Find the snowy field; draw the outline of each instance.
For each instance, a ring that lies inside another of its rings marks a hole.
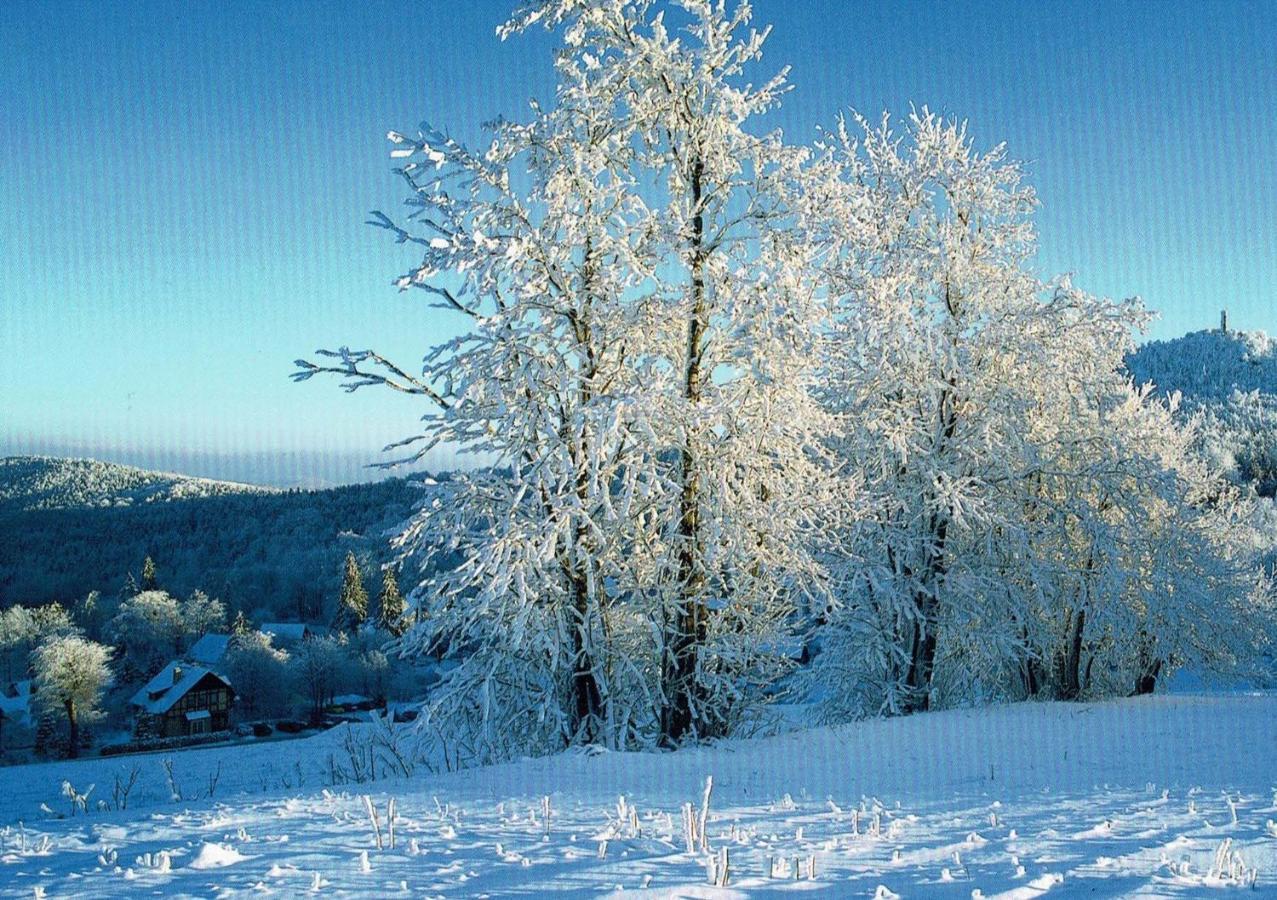
[[[334,789],[319,787],[336,734],[246,748],[211,748],[168,754],[191,795],[220,758],[223,770],[213,800],[175,803],[168,798],[159,756],[30,766],[0,771],[5,826],[0,832],[0,895],[26,897],[213,896],[320,893],[385,897],[563,895],[729,896],[782,895],[953,897],[1195,896],[1230,889],[1277,895],[1277,696],[1202,694],[1082,704],[1024,704],[815,729],[669,754],[569,754],[480,769]],[[66,812],[60,781],[84,787],[135,761],[148,771],[127,809],[52,820],[38,804]],[[713,778],[703,845],[690,852],[686,820],[700,817],[707,775]],[[725,889],[709,883],[724,856],[729,866]],[[361,789],[370,792],[380,831],[379,845]],[[301,787],[279,783],[301,769]],[[394,799],[393,847],[387,813]]]

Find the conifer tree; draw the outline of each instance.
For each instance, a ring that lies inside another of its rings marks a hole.
[[[252,629],[242,609],[236,612],[236,615],[231,626],[232,634],[241,636],[248,634]]]
[[[141,590],[146,591],[158,589],[155,565],[149,554],[145,559],[143,564],[142,573]]]
[[[403,634],[406,624],[405,616],[406,604],[398,584],[396,569],[389,565],[383,572],[383,581],[379,598],[378,617],[377,624],[383,630],[397,637]]]
[[[343,583],[333,626],[334,630],[340,632],[353,632],[363,624],[368,615],[368,595],[362,583],[362,576],[358,562],[352,552],[348,552],[344,565]]]

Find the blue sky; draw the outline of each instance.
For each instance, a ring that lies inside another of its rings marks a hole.
[[[482,120],[522,115],[528,96],[551,96],[550,39],[541,32],[502,44],[492,35],[509,2],[356,3],[0,3],[0,452],[74,453],[217,476],[281,483],[357,480],[380,446],[411,431],[421,410],[410,398],[365,391],[346,396],[331,382],[290,383],[291,360],[322,346],[370,346],[410,364],[449,331],[447,317],[388,285],[412,258],[363,221],[368,210],[401,203],[383,134],[429,120],[465,140],[479,140]],[[795,90],[775,119],[794,140],[807,140],[842,109],[906,112],[911,102],[967,119],[980,145],[1006,141],[1039,192],[1040,270],[1073,272],[1081,287],[1110,296],[1140,295],[1163,315],[1150,334],[1156,339],[1214,325],[1226,305],[1237,328],[1277,330],[1277,21],[1269,4],[854,4],[756,0],[756,20],[776,25],[765,58],[767,69],[791,63]]]

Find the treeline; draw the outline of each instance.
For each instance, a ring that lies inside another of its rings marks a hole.
[[[373,569],[391,556],[386,533],[406,520],[423,493],[417,479],[392,479],[387,481],[321,490],[294,490],[264,494],[229,494],[107,508],[47,509],[0,513],[0,607],[16,603],[32,606],[58,601],[69,607],[94,589],[111,598],[122,593],[131,572],[137,581],[139,561],[149,555],[161,566],[164,585],[172,594],[186,596],[199,588],[221,599],[232,610],[284,619],[328,621],[339,591],[342,559],[352,550]]]
[[[1153,382],[1163,394],[1181,393],[1183,415],[1199,415],[1197,447],[1210,462],[1239,484],[1251,484],[1260,495],[1271,498],[1277,495],[1277,341],[1262,332],[1240,332],[1219,330],[1198,331],[1173,340],[1149,342],[1127,357],[1127,368],[1138,382]]]

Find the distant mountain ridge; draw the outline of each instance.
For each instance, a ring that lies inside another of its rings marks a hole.
[[[167,502],[230,494],[264,494],[279,493],[279,489],[148,470],[89,459],[70,459],[40,456],[11,456],[0,458],[0,512],[19,512],[40,509],[79,509],[128,506],[143,503]]]
[[[1184,414],[1201,416],[1201,450],[1236,482],[1253,484],[1259,493],[1270,497],[1277,493],[1277,340],[1262,332],[1243,332],[1220,329],[1193,332],[1173,340],[1148,342],[1127,357],[1127,368],[1137,384],[1153,383],[1159,392],[1169,395],[1179,391]]]
[[[1213,329],[1192,332],[1176,339],[1148,342],[1128,357],[1127,367],[1138,383],[1151,381],[1164,391],[1181,391],[1186,402],[1199,405],[1209,401],[1227,401],[1235,392],[1277,395],[1277,340],[1260,331],[1246,332]]]
[[[426,474],[312,490],[274,488],[194,477],[86,459],[12,456],[0,458],[0,609],[14,602],[32,606],[57,600],[69,606],[93,590],[116,599],[149,554],[156,564],[160,587],[183,597],[198,587],[226,602],[231,609],[267,615],[274,620],[326,621],[339,591],[343,559],[348,551],[357,554],[370,580],[395,555],[389,542],[430,490]],[[375,594],[379,581],[367,585]]]

